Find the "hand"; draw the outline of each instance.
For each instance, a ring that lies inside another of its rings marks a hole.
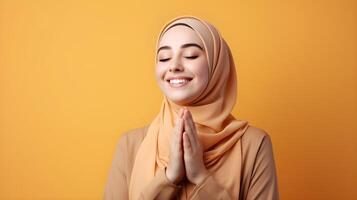
[[[185,108],[183,113],[184,127],[183,137],[184,155],[184,161],[186,172],[187,179],[192,183],[197,184],[201,183],[209,174],[207,169],[205,166],[203,159],[203,152],[202,147],[198,138],[198,137],[192,116],[189,110]]]
[[[182,117],[183,113],[183,109],[181,109],[179,113],[179,115],[176,121],[173,134],[171,138],[170,151],[170,156],[168,165],[166,169],[166,175],[167,177],[172,183],[177,184],[182,181],[185,177],[185,168],[183,158],[182,136],[183,130],[183,121]]]

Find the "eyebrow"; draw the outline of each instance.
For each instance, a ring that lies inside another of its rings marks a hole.
[[[199,45],[195,43],[187,43],[185,44],[184,44],[180,47],[182,48],[184,48],[193,47],[191,46],[196,47],[202,50],[203,52],[203,48]],[[171,47],[169,46],[163,46],[159,48],[157,52],[157,53],[161,50],[167,49],[171,49]]]

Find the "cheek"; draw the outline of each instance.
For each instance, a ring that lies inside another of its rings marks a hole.
[[[198,63],[197,64],[195,68],[195,72],[196,76],[200,78],[202,80],[200,80],[203,85],[206,85],[208,81],[209,72],[208,67],[208,66],[207,62],[203,61],[202,61]]]
[[[162,66],[158,65],[157,65],[155,69],[155,75],[157,80],[158,80],[162,79],[164,75],[164,71]]]

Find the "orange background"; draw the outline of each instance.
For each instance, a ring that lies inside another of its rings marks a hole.
[[[190,14],[206,19],[217,27],[232,49],[238,72],[238,99],[234,112],[235,116],[265,130],[271,135],[277,167],[281,199],[354,199],[357,195],[357,122],[357,2],[352,0],[318,1],[301,0],[287,1],[169,1],[154,2],[130,1],[0,1],[0,199],[101,199],[115,145],[123,132],[149,123],[158,111],[162,97],[154,77],[154,57],[156,37],[164,23],[177,15]]]

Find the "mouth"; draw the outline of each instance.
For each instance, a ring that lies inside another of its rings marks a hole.
[[[186,77],[183,77],[179,78],[174,78],[166,80],[166,81],[170,86],[171,87],[176,88],[180,88],[186,86],[191,82],[193,78]]]

